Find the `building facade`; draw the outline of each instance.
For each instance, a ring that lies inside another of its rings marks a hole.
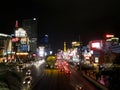
[[[34,19],[23,19],[22,22],[22,27],[25,29],[30,41],[29,43],[30,45],[30,51],[31,53],[35,53],[37,48],[37,41],[38,31],[38,27],[36,18],[32,18]]]
[[[12,45],[11,36],[6,34],[0,33],[0,62],[3,62],[5,60],[12,60],[13,59],[12,54]]]

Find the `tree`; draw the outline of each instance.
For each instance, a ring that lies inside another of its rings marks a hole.
[[[20,74],[14,70],[13,71],[13,67],[12,66],[8,67],[10,66],[4,64],[0,64],[0,70],[1,68],[0,72],[1,70],[0,75],[0,90],[21,90],[21,86],[22,80],[21,74]]]

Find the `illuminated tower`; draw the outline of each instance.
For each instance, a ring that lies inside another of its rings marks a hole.
[[[66,42],[64,42],[64,52],[66,52]]]

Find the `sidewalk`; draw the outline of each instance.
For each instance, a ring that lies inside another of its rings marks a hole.
[[[102,78],[98,80],[96,80],[95,74],[94,76],[93,72],[86,73],[84,72],[81,74],[83,74],[83,78],[84,77],[88,80],[99,88],[99,90],[107,90],[109,89],[105,87],[104,83],[103,78]]]

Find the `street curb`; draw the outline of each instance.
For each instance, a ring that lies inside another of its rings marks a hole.
[[[96,86],[97,86],[99,90],[110,90],[96,81],[92,79],[88,76],[84,74],[83,73],[83,77],[84,77]]]

